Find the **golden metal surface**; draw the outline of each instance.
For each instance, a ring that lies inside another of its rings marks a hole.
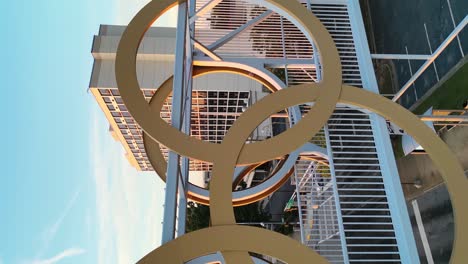
[[[159,146],[159,143],[151,139],[147,134],[143,132],[143,139],[148,159],[160,178],[164,181],[166,181],[167,162],[166,162]],[[193,78],[208,74],[217,73],[229,73],[241,75],[261,83],[271,91],[273,92],[277,91],[272,85],[260,76],[247,72],[243,69],[227,67],[195,67],[193,73]],[[258,194],[233,200],[233,206],[241,206],[262,200],[279,189],[289,177],[293,173],[291,171],[284,175],[283,179]],[[173,83],[173,77],[170,77],[159,87],[151,99],[149,104],[152,111],[156,111],[159,113],[166,99],[172,91]],[[189,191],[187,195],[190,199],[202,204],[209,205],[209,199],[200,196],[195,193]],[[248,164],[252,166],[256,164]]]
[[[165,11],[176,4],[173,0],[160,0],[151,2],[141,10],[128,26],[120,42],[116,59],[116,76],[122,99],[135,120],[151,138],[181,155],[204,161],[212,162],[220,152],[220,144],[202,141],[184,134],[168,124],[158,115],[158,111],[150,108],[140,90],[136,74],[136,55],[141,39],[149,26]],[[239,159],[239,165],[256,163],[274,159],[299,148],[310,134],[316,134],[302,130],[313,127],[312,123],[324,123],[332,113],[339,96],[342,81],[341,74],[341,65],[337,50],[331,37],[319,20],[298,3],[285,0],[267,0],[281,7],[287,12],[295,15],[308,23],[303,25],[308,29],[307,34],[314,36],[318,51],[322,54],[326,54],[321,62],[324,68],[334,71],[334,75],[328,73],[324,74],[322,83],[316,84],[305,84],[301,86],[321,86],[319,97],[313,109],[301,122],[287,131],[273,138],[267,140],[246,145]],[[289,144],[280,144],[287,140]]]
[[[139,264],[167,264],[181,264],[195,258],[213,253],[222,248],[228,251],[248,251],[278,257],[276,258],[289,260],[288,263],[304,264],[306,259],[307,263],[320,264],[328,263],[325,259],[312,250],[302,245],[297,241],[283,235],[263,229],[252,227],[235,225],[229,226],[222,226],[207,228],[189,233],[177,239],[167,243],[156,249],[140,260]],[[245,262],[233,262],[245,264]]]
[[[116,74],[119,89],[123,100],[132,115],[142,128],[152,139],[185,156],[213,163],[213,175],[210,187],[210,207],[212,227],[187,234],[160,247],[143,258],[139,263],[183,263],[201,256],[221,251],[227,264],[253,262],[247,252],[254,252],[276,257],[288,263],[297,264],[306,262],[315,263],[327,263],[325,259],[303,245],[279,234],[263,229],[236,225],[232,207],[232,177],[236,165],[253,164],[276,158],[288,154],[302,145],[315,135],[328,120],[338,101],[368,109],[389,119],[413,136],[426,150],[440,171],[445,180],[451,196],[454,211],[456,236],[451,259],[452,263],[468,263],[467,240],[468,228],[463,221],[467,219],[468,183],[455,156],[442,141],[423,123],[409,111],[387,99],[362,89],[342,85],[341,68],[337,50],[329,34],[315,16],[295,1],[287,0],[264,0],[280,8],[307,29],[305,33],[313,36],[322,59],[324,81],[317,84],[303,84],[278,91],[263,98],[244,112],[229,130],[221,144],[213,144],[192,138],[169,126],[159,115],[159,109],[153,109],[145,100],[140,90],[136,75],[136,56],[139,44],[148,27],[163,13],[177,3],[172,0],[158,0],[150,3],[134,18],[126,30],[119,46],[116,61]],[[262,142],[245,145],[245,141],[258,124],[271,115],[286,108],[308,102],[316,102],[307,115],[292,128],[278,136]]]

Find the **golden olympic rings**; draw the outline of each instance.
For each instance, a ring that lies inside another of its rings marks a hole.
[[[168,124],[160,117],[157,110],[151,109],[140,91],[135,69],[131,69],[131,65],[136,65],[136,55],[140,41],[149,26],[163,13],[177,3],[172,0],[160,0],[151,2],[141,10],[128,26],[120,42],[118,57],[124,63],[120,64],[116,63],[117,79],[122,98],[133,117],[146,133],[154,140],[181,155],[208,162],[212,162],[220,152],[220,144],[211,143],[199,140],[184,134]],[[324,73],[322,82],[318,84],[304,84],[309,87],[313,85],[321,87],[320,96],[310,113],[297,125],[283,133],[271,139],[246,145],[239,158],[238,164],[251,164],[274,159],[292,151],[300,147],[311,135],[316,134],[309,128],[318,127],[317,131],[322,127],[312,124],[324,124],[332,113],[338,100],[342,82],[340,61],[337,50],[330,35],[318,19],[300,5],[285,0],[268,1],[297,16],[299,21],[307,21],[304,27],[308,29],[307,34],[314,36],[318,51],[322,54],[327,54],[321,61],[323,68],[329,69],[330,73]],[[293,99],[290,105],[295,105]],[[301,96],[298,91],[296,96]],[[285,141],[289,144],[280,143]]]
[[[158,248],[142,259],[140,263],[183,263],[201,256],[221,251],[227,263],[253,263],[248,252],[254,252],[277,257],[288,263],[297,264],[306,262],[315,263],[327,263],[325,259],[300,243],[275,233],[257,228],[237,226],[232,209],[232,177],[236,165],[257,163],[288,154],[298,148],[314,135],[327,121],[338,102],[349,104],[371,110],[389,119],[409,133],[425,148],[444,178],[451,196],[454,212],[456,236],[451,259],[452,263],[468,263],[468,252],[462,248],[468,245],[468,228],[464,223],[468,218],[468,209],[466,205],[468,184],[461,167],[447,146],[418,118],[402,107],[385,98],[358,88],[342,85],[341,68],[338,53],[330,36],[318,19],[298,2],[289,0],[265,0],[295,19],[314,39],[322,56],[323,82],[295,86],[270,94],[249,108],[230,128],[221,144],[215,144],[191,138],[170,126],[159,117],[159,109],[153,109],[145,100],[140,90],[136,75],[136,56],[141,39],[148,28],[160,15],[178,3],[173,0],[155,0],[146,5],[132,21],[123,35],[118,49],[116,61],[116,77],[121,96],[129,111],[148,136],[154,140],[180,154],[189,157],[213,163],[213,175],[210,186],[210,207],[212,227],[185,235]],[[272,114],[292,106],[310,102],[316,102],[309,113],[292,128],[278,136],[262,142],[245,145],[245,141],[252,131],[259,123]]]
[[[328,262],[312,250],[303,246],[298,242],[290,238],[280,234],[263,229],[252,227],[235,225],[229,226],[222,226],[207,228],[189,233],[175,240],[169,242],[148,254],[139,262],[140,264],[165,263],[183,263],[201,256],[207,255],[217,251],[221,248],[227,251],[234,252],[250,251],[266,255],[274,256],[280,259],[287,259],[291,263],[304,263],[305,259],[315,264],[324,264]],[[246,263],[244,262],[233,262],[236,263]]]
[[[148,158],[160,178],[164,181],[166,181],[167,162],[165,160],[158,143],[150,138],[145,132],[143,136],[145,148]],[[273,92],[277,90],[270,83],[259,76],[242,69],[227,67],[200,67],[193,70],[193,78],[207,74],[224,72],[225,73],[232,73],[245,76],[261,83]],[[261,191],[255,193],[248,196],[237,199],[233,199],[233,206],[239,206],[249,204],[263,199],[271,194],[281,187],[284,182],[288,179],[292,172],[291,170],[289,173],[284,174],[284,177]],[[171,77],[163,83],[151,99],[149,104],[152,111],[160,111],[166,99],[172,91],[173,83],[173,78]],[[188,196],[189,198],[199,203],[209,205],[209,200],[196,193],[191,192],[189,187]]]

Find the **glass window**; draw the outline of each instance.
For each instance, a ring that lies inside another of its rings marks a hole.
[[[110,96],[111,94],[109,90],[107,89],[99,89],[100,94],[104,96]]]

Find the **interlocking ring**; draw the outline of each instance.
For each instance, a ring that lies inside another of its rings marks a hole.
[[[296,1],[286,0],[264,0],[282,15],[292,18],[292,22],[304,29],[306,34],[314,39],[322,56],[323,74],[323,82],[316,84],[306,84],[295,86],[270,94],[246,110],[230,128],[221,144],[215,144],[191,138],[170,126],[159,117],[159,111],[151,108],[141,93],[136,74],[136,55],[141,39],[148,28],[159,16],[177,3],[172,0],[154,0],[141,10],[124,32],[118,50],[116,60],[116,77],[121,96],[129,111],[140,126],[152,139],[182,155],[213,163],[213,175],[210,188],[210,207],[212,227],[190,233],[159,247],[142,259],[139,263],[183,263],[204,255],[221,251],[227,263],[253,263],[247,252],[255,252],[277,257],[291,264],[299,264],[306,260],[312,263],[328,263],[325,259],[298,242],[276,233],[258,228],[237,226],[232,209],[232,192],[231,179],[236,165],[256,163],[272,159],[289,153],[301,146],[322,128],[332,113],[337,102],[358,106],[375,112],[389,119],[409,133],[425,148],[444,178],[451,196],[454,212],[456,237],[451,258],[451,263],[468,263],[468,252],[462,248],[468,244],[468,227],[462,224],[468,217],[468,209],[466,205],[468,184],[462,169],[455,156],[442,141],[428,127],[409,111],[387,99],[361,89],[342,85],[340,60],[336,48],[329,34],[317,18]],[[309,113],[297,124],[287,131],[266,141],[245,145],[245,141],[255,127],[272,114],[292,106],[311,102],[316,102]]]
[[[182,133],[168,124],[159,116],[158,111],[150,108],[140,90],[135,70],[130,67],[136,64],[136,55],[140,41],[149,26],[163,13],[177,3],[172,0],[151,1],[131,22],[124,33],[119,46],[119,57],[124,63],[118,65],[116,60],[117,79],[122,98],[133,117],[146,133],[154,140],[174,151],[181,155],[208,162],[212,162],[220,152],[220,144],[199,140]],[[332,39],[325,28],[315,16],[298,4],[283,0],[265,1],[276,5],[286,11],[290,10],[294,14],[307,30],[306,35],[314,36],[318,51],[322,54],[328,54],[322,57],[321,65],[331,73],[324,72],[322,81],[318,84],[305,84],[300,87],[320,86],[320,96],[311,111],[315,112],[308,115],[297,125],[283,133],[267,140],[246,145],[239,158],[238,164],[251,164],[274,159],[288,153],[301,146],[313,133],[302,130],[314,127],[321,127],[332,114],[339,97],[342,80],[340,60]],[[294,98],[288,106],[294,105]],[[301,21],[308,21],[307,25]],[[332,76],[331,72],[337,73]],[[285,140],[289,143],[284,145]]]
[[[285,160],[281,163],[280,169],[274,172],[265,182],[245,190],[233,192],[232,202],[234,206],[239,206],[249,204],[263,199],[279,189],[288,179],[293,172],[292,168],[299,155],[299,150],[289,154]],[[252,73],[242,68],[242,64],[231,64],[230,67],[202,67],[194,69],[193,74],[194,78],[202,75],[221,72],[238,74],[257,81],[261,83],[273,92],[278,90],[274,86],[260,76]],[[167,164],[158,143],[143,133],[143,139],[147,156],[158,175],[163,181],[166,181],[166,176]],[[166,99],[172,91],[173,83],[173,78],[169,77],[158,89],[151,99],[149,104],[152,111],[160,111]],[[209,205],[209,195],[208,191],[189,182],[187,196],[191,199],[201,204]],[[247,170],[253,166],[248,166]]]

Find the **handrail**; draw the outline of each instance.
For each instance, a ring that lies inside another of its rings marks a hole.
[[[446,48],[458,35],[464,28],[468,23],[468,14],[460,23],[451,33],[437,49],[423,65],[419,69],[395,95],[392,99],[392,101],[396,102],[422,74],[438,57]]]

